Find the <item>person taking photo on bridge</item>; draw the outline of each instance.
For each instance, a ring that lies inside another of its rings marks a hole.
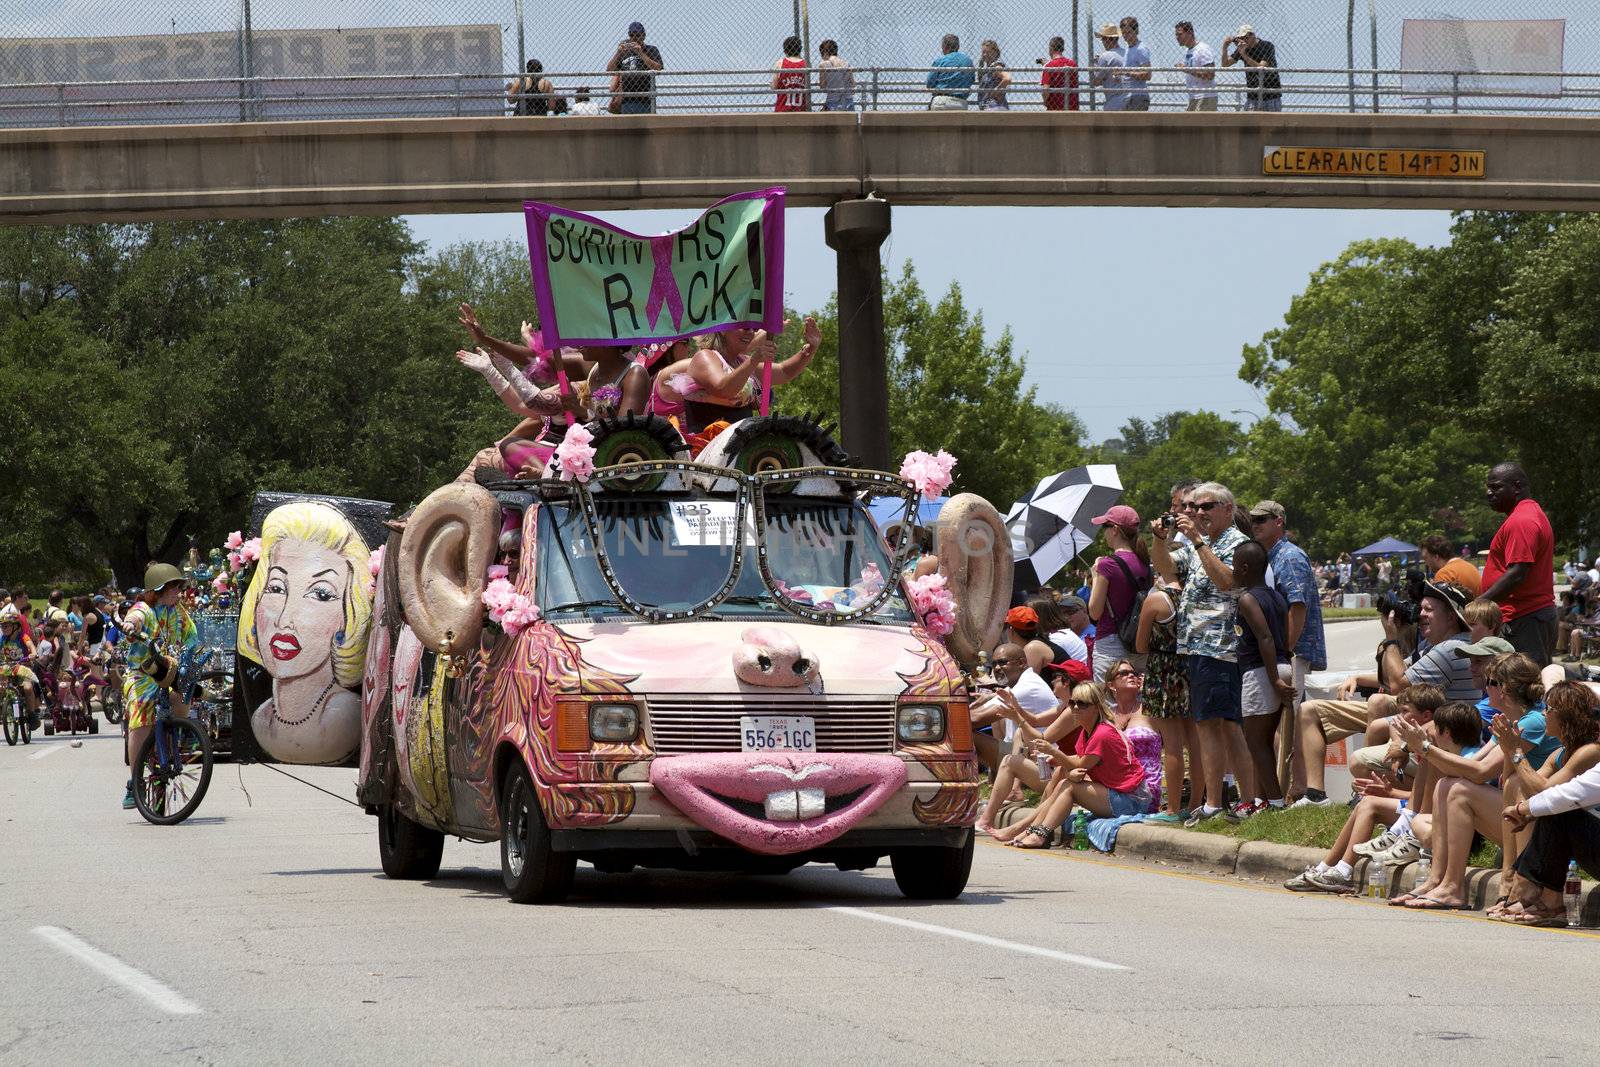
[[[617,114],[649,114],[655,112],[655,73],[665,69],[660,51],[654,46],[645,43],[646,32],[643,24],[636,21],[629,24],[627,37],[619,43],[614,54],[606,65],[606,71],[618,75],[613,80],[613,94],[609,110]]]
[[[1237,63],[1245,66],[1247,91],[1243,109],[1247,111],[1278,112],[1282,110],[1281,82],[1274,43],[1257,37],[1251,25],[1245,24],[1240,26],[1236,34],[1224,39],[1222,65],[1227,68]]]
[[[1075,92],[1068,93],[1058,91],[1069,87],[1075,91],[1078,87],[1078,76],[1075,62],[1065,54],[1065,42],[1062,36],[1052,36],[1048,43],[1048,59],[1035,61],[1044,68],[1041,77],[1041,85],[1047,90],[1043,97],[1043,105],[1046,111],[1079,110],[1079,95]]]

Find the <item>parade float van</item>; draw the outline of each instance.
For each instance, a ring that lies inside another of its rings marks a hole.
[[[963,892],[970,868],[979,789],[963,668],[996,635],[1010,596],[1010,543],[992,506],[974,495],[953,497],[937,525],[938,564],[954,600],[953,629],[919,616],[909,587],[908,536],[891,546],[867,511],[869,501],[896,497],[913,513],[914,489],[896,475],[856,469],[824,430],[808,420],[775,416],[735,422],[693,458],[669,422],[630,418],[594,423],[594,471],[586,477],[524,479],[481,468],[433,492],[406,515],[386,522],[387,542],[364,557],[335,531],[290,541],[287,524],[268,540],[255,581],[268,583],[240,617],[266,670],[293,664],[309,632],[334,649],[327,688],[304,665],[297,701],[285,675],[253,714],[268,759],[293,751],[297,731],[329,717],[340,650],[366,621],[359,685],[359,734],[308,749],[321,762],[346,743],[359,766],[358,801],[377,818],[380,861],[391,878],[425,879],[438,872],[445,836],[500,845],[504,886],[516,902],[553,902],[567,895],[579,859],[606,873],[640,866],[781,873],[815,861],[861,871],[888,859],[900,890],[913,898],[951,898]],[[326,623],[276,623],[274,594],[292,609],[298,588],[339,569],[315,553],[354,562],[375,561],[365,604],[349,590],[325,589]]]

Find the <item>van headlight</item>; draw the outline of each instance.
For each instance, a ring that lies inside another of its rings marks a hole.
[[[623,743],[634,741],[639,734],[639,712],[634,704],[594,703],[589,708],[589,730],[591,739],[604,742]]]
[[[926,704],[905,704],[898,709],[897,732],[900,741],[910,743],[931,743],[940,741],[944,738],[946,729],[945,711],[942,705]]]

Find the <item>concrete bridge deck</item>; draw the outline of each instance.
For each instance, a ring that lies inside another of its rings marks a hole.
[[[1357,114],[1018,113],[725,114],[543,119],[402,119],[0,130],[0,222],[8,224],[341,214],[398,214],[513,211],[527,198],[591,209],[697,207],[732,191],[782,183],[795,206],[824,206],[871,191],[901,206],[942,204],[1563,209],[1600,209],[1600,118]],[[1266,146],[1484,151],[1483,178],[1263,175]]]

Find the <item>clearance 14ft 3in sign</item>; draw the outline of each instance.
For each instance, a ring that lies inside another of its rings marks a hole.
[[[1485,172],[1485,155],[1484,151],[1309,147],[1267,145],[1263,149],[1263,174],[1274,175],[1390,178],[1482,179]]]

